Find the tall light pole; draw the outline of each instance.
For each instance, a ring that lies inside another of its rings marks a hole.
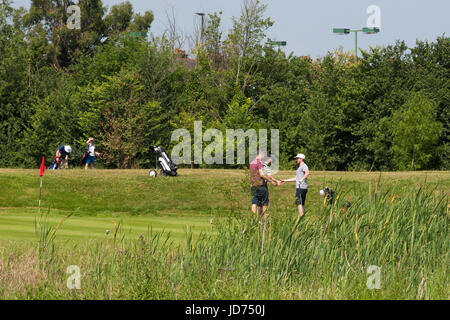
[[[205,13],[202,13],[200,12],[195,14],[201,16],[201,43],[203,44],[204,28],[204,19]]]
[[[277,41],[269,39],[268,38],[268,43],[272,46],[278,46],[279,51],[280,49],[281,46],[285,46],[287,45],[287,41]]]
[[[358,58],[357,53],[357,33],[359,32],[363,32],[367,34],[374,34],[380,32],[380,29],[375,27],[371,28],[367,27],[365,27],[360,30],[351,30],[347,28],[333,28],[333,33],[340,35],[350,34],[348,33],[353,32],[355,33],[355,56],[356,62]]]

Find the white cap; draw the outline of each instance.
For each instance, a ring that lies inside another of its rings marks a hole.
[[[301,153],[298,154],[294,157],[297,158],[305,159],[305,155]]]
[[[320,190],[320,195],[324,196],[325,194],[323,189]]]
[[[64,147],[64,148],[67,153],[71,153],[72,149],[69,145],[65,146]]]

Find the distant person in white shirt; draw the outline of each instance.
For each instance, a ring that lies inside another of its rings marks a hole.
[[[296,172],[296,177],[290,178],[292,179],[287,179],[281,180],[281,184],[288,182],[296,182],[296,203],[298,207],[298,213],[301,218],[305,213],[305,205],[307,189],[307,178],[310,173],[308,167],[304,161],[305,155],[301,153],[296,155],[297,163],[299,166]]]
[[[96,156],[101,157],[101,154],[95,151],[94,137],[93,139],[92,137],[86,142],[87,148],[86,146],[87,151],[87,155],[86,159],[85,170],[87,170],[89,166],[90,164],[92,169],[93,167],[94,169],[95,157]]]

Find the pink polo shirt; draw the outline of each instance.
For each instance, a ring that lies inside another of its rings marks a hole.
[[[258,186],[262,185],[266,183],[264,179],[262,179],[259,173],[259,170],[263,168],[263,165],[261,161],[257,158],[256,158],[250,163],[249,168],[249,176],[252,186]]]

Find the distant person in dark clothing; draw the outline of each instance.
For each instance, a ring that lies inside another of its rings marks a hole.
[[[72,150],[73,149],[69,146],[71,145],[63,145],[59,147],[56,152],[56,157],[60,163],[61,160],[64,160],[64,168],[68,168],[69,153],[70,154]]]

